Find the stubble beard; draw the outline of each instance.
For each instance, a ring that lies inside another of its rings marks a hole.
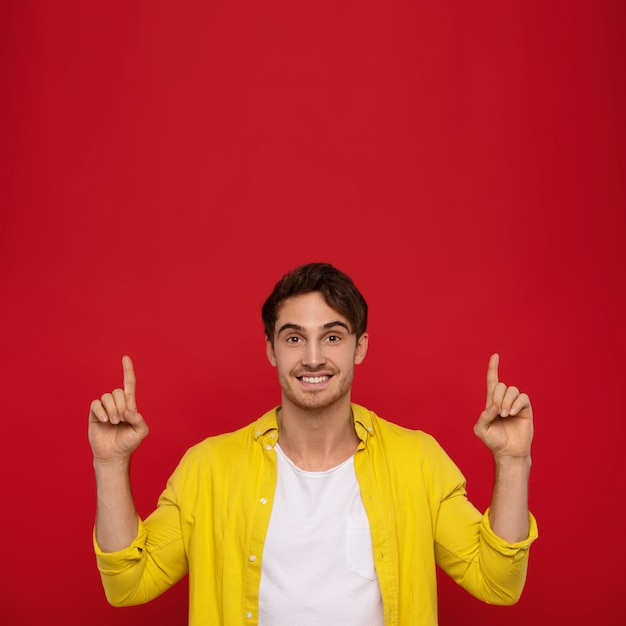
[[[307,390],[297,388],[298,382],[294,375],[291,372],[288,376],[279,375],[279,381],[283,395],[292,404],[301,411],[309,411],[317,413],[331,407],[344,397],[350,394],[353,378],[353,371],[346,375],[342,380],[337,380],[340,378],[339,373],[333,371],[333,376],[330,387],[317,391],[315,389]],[[314,375],[314,372],[307,372],[307,374]],[[334,382],[339,382],[337,386],[333,385]]]

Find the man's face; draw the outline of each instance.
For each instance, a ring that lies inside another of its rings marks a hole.
[[[301,410],[318,410],[328,408],[343,398],[349,402],[354,366],[362,362],[367,350],[368,338],[367,334],[362,335],[357,342],[347,319],[329,306],[319,291],[291,297],[284,301],[279,309],[274,334],[274,346],[267,340],[267,355],[270,363],[276,367],[283,395],[283,405],[290,402]]]

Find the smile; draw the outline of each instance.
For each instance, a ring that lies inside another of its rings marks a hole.
[[[325,374],[324,376],[306,376],[298,377],[302,382],[310,384],[317,384],[325,382],[331,377]]]

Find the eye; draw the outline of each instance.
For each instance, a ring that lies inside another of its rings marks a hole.
[[[341,337],[337,335],[330,335],[327,337],[327,341],[331,343],[336,343],[340,341],[341,341]]]
[[[301,338],[297,336],[290,336],[286,338],[286,343],[295,345],[301,341]]]

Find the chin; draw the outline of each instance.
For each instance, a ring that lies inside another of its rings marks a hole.
[[[345,394],[327,394],[321,393],[316,396],[312,394],[308,397],[304,397],[298,394],[289,393],[285,393],[285,397],[297,408],[304,411],[313,411],[317,412],[322,410],[329,409],[345,398]]]

